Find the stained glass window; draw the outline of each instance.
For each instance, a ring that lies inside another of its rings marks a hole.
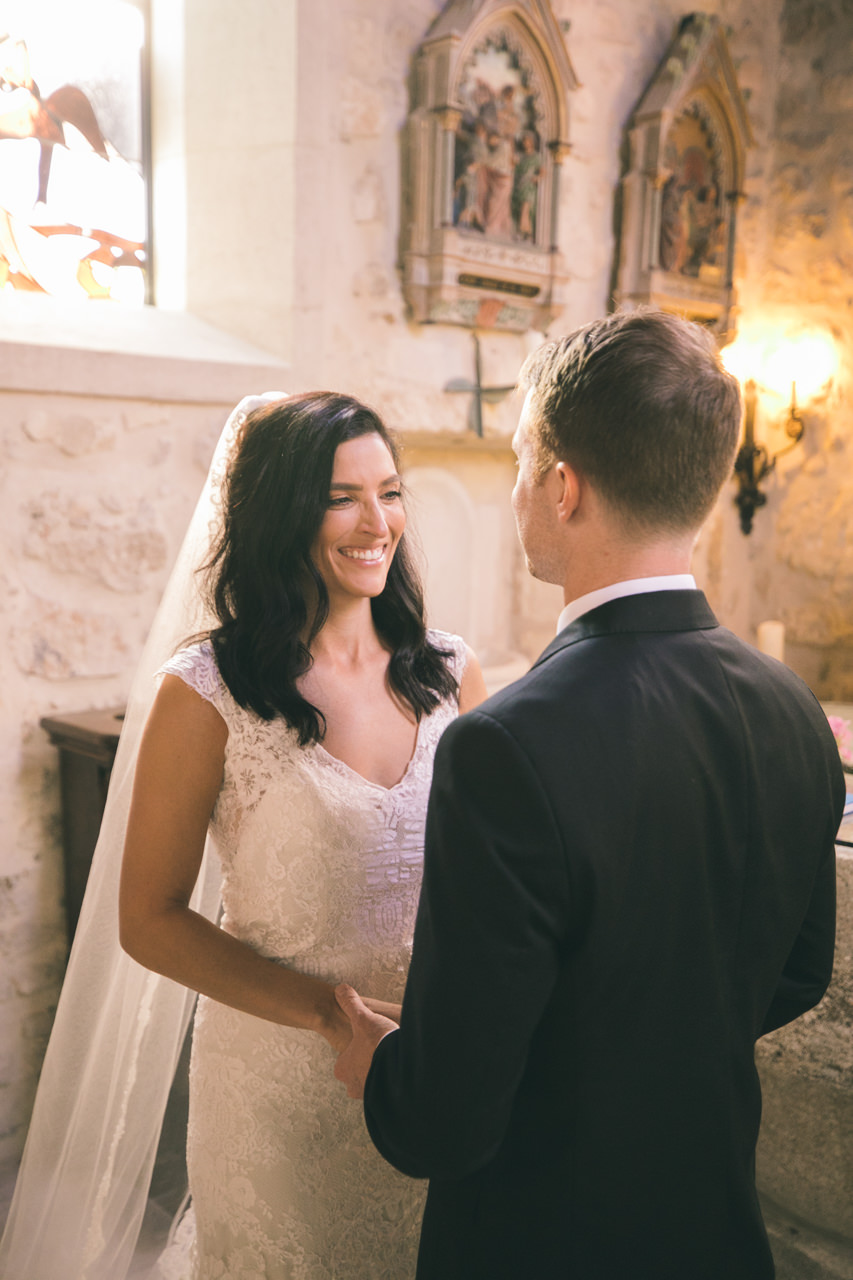
[[[147,300],[148,252],[143,65],[146,27],[144,0],[0,0],[0,286],[68,299],[103,299],[138,305]]]

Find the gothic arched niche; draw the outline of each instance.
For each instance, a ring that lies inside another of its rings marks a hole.
[[[712,326],[722,339],[730,329],[733,298],[733,270],[738,202],[741,197],[746,149],[753,141],[744,104],[719,19],[696,13],[684,18],[654,77],[633,114],[629,128],[630,162],[622,183],[621,233],[616,296],[617,305],[624,310],[646,303],[683,314]]]
[[[546,327],[560,310],[567,276],[556,242],[560,168],[568,152],[568,91],[578,85],[548,0],[452,0],[430,29],[417,54],[413,105],[407,129],[403,248],[405,292],[415,320],[515,330]]]

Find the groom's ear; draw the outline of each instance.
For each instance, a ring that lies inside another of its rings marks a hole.
[[[563,523],[567,523],[574,515],[580,503],[582,483],[579,473],[567,462],[560,460],[554,465],[554,476],[556,492],[556,512],[558,520]]]

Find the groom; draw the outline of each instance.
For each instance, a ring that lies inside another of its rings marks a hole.
[[[836,747],[819,704],[789,668],[755,651],[719,625],[688,571],[696,536],[730,470],[740,422],[740,396],[704,330],[667,314],[640,312],[612,316],[535,351],[521,372],[527,396],[514,442],[519,464],[513,506],[530,573],[565,589],[557,635],[525,677],[449,727],[438,750],[429,812],[423,888],[400,1028],[368,1011],[350,987],[338,991],[355,1033],[335,1072],[364,1103],[367,1125],[378,1150],[402,1172],[430,1179],[417,1276],[422,1280],[766,1280],[775,1274],[753,1182],[761,1096],[752,1054],[755,1039],[816,1005],[830,980],[834,932],[834,842],[845,793]]]

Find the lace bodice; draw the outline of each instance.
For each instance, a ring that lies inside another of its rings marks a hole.
[[[202,1280],[402,1280],[413,1276],[424,1188],[385,1165],[369,1143],[361,1112],[332,1076],[333,1055],[324,1041],[310,1033],[271,1024],[200,997],[195,1021],[188,1154],[195,1220],[185,1232],[192,1262],[165,1260],[163,1274]],[[414,752],[403,778],[389,790],[367,780],[317,744],[300,748],[296,733],[279,719],[268,722],[237,705],[219,675],[211,645],[206,641],[181,650],[162,670],[181,678],[216,708],[228,727],[223,781],[210,826],[222,865],[222,927],[267,957],[335,983],[345,978],[365,994],[400,1001],[405,983],[420,887],[425,819],[435,748],[442,731],[457,713],[456,702],[442,704],[419,724]],[[467,650],[457,637],[430,633],[460,680]]]
[[[223,927],[263,954],[329,980],[360,977],[365,956],[375,976],[378,959],[391,966],[385,977],[403,977],[420,886],[424,819],[436,742],[457,709],[445,702],[419,724],[414,753],[401,780],[389,789],[368,781],[318,744],[300,748],[296,733],[281,720],[267,721],[237,705],[221,678],[209,641],[181,650],[162,670],[179,676],[216,707],[228,727],[224,777],[210,825],[222,866]],[[461,678],[466,650],[456,637],[432,631],[433,642],[450,651],[454,674]]]

